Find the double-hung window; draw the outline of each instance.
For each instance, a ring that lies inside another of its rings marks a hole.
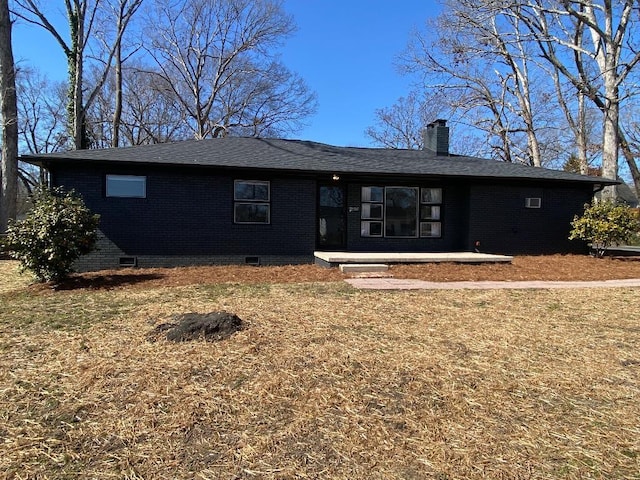
[[[270,182],[257,180],[235,180],[234,185],[234,223],[243,224],[270,224]]]

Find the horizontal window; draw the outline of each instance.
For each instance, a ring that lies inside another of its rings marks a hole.
[[[537,197],[533,197],[531,198],[526,198],[525,201],[525,207],[528,208],[538,209],[541,208],[541,198]]]
[[[246,201],[257,201],[268,202],[270,199],[270,183],[267,181],[258,181],[236,180],[234,183],[234,200],[239,201],[245,200]]]
[[[146,176],[120,175],[110,175],[106,175],[106,196],[109,197],[134,198],[146,198]]]
[[[420,222],[420,236],[423,237],[434,238],[441,237],[441,222]]]
[[[362,203],[361,218],[364,219],[373,219],[382,220],[383,216],[383,205],[380,203]]]
[[[421,203],[426,204],[442,204],[442,188],[421,188]]]
[[[440,205],[421,205],[420,213],[421,212],[420,216],[422,220],[440,220]]]
[[[270,205],[267,203],[243,203],[237,202],[235,204],[234,219],[235,223],[262,223],[266,224],[270,223]]]
[[[383,225],[381,221],[361,221],[361,236],[366,237],[382,237]]]
[[[376,202],[380,203],[383,202],[383,198],[384,188],[382,187],[362,187],[361,192],[361,202]]]

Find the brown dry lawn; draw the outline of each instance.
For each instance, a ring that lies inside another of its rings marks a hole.
[[[516,256],[512,264],[487,264],[477,265],[448,263],[415,265],[392,265],[391,274],[397,278],[409,278],[433,281],[534,280],[566,281],[573,280],[598,280],[640,278],[640,259],[635,258],[621,259],[606,258],[602,259],[578,255],[551,255],[547,256]],[[153,288],[183,286],[197,284],[239,283],[245,284],[274,283],[333,282],[347,278],[336,269],[320,268],[314,265],[297,265],[274,267],[230,266],[213,266],[174,268],[125,269],[77,274],[58,288],[65,289]],[[4,280],[0,279],[0,292]]]
[[[640,288],[609,289],[374,292],[355,290],[344,283],[340,274],[313,267],[223,267],[105,272],[77,277],[57,290],[29,284],[28,278],[16,275],[14,262],[0,263],[0,478],[244,479],[355,479],[640,478]],[[513,265],[397,267],[394,275],[447,280],[492,279],[590,279],[606,270],[608,278],[640,277],[639,262],[567,257],[517,258]],[[248,327],[222,343],[150,341],[146,334],[176,313],[230,311],[243,318]]]

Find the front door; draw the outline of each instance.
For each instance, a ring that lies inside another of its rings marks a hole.
[[[332,185],[320,185],[318,191],[318,211],[317,234],[317,242],[318,250],[327,250],[331,251],[344,250],[346,247],[346,226],[345,203],[345,191],[342,185],[330,184]]]

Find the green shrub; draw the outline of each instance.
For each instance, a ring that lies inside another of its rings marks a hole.
[[[640,229],[640,222],[633,209],[626,205],[616,204],[610,201],[595,201],[590,204],[585,204],[585,210],[582,216],[576,216],[571,224],[572,228],[569,239],[580,239],[591,243],[596,252],[598,257],[602,257],[609,246],[628,243]]]
[[[72,270],[72,265],[80,256],[93,250],[95,246],[99,216],[91,213],[80,197],[73,192],[65,192],[61,189],[42,189],[34,192],[33,207],[22,221],[12,222],[7,231],[4,246],[10,256],[20,261],[23,270],[31,270],[39,281],[58,281],[67,276]]]

